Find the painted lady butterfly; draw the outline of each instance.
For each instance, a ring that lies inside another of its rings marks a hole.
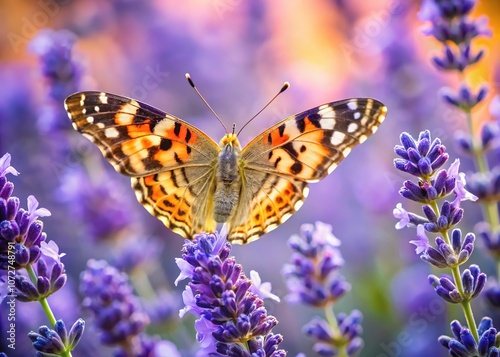
[[[228,241],[243,244],[256,240],[285,221],[300,208],[308,194],[308,183],[319,181],[333,171],[355,146],[361,143],[374,133],[385,118],[387,109],[380,101],[368,98],[357,98],[328,103],[289,117],[264,131],[242,149],[235,133],[226,134],[218,144],[200,130],[176,117],[139,101],[104,92],[89,91],[72,94],[65,101],[65,107],[74,127],[98,146],[105,157],[117,171],[132,178],[132,185],[138,199],[150,213],[158,218],[168,227],[185,238],[191,239],[195,233],[215,230],[217,222],[228,224]]]

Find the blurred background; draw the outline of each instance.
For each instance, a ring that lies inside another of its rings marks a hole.
[[[218,142],[225,132],[185,80],[184,73],[189,72],[200,91],[229,128],[234,122],[238,129],[278,91],[285,80],[292,86],[242,132],[240,139],[243,146],[269,126],[293,114],[324,103],[351,97],[374,97],[389,106],[388,118],[375,135],[355,150],[329,177],[311,187],[311,192],[302,209],[281,226],[250,245],[233,247],[232,252],[247,272],[257,270],[264,281],[270,281],[283,302],[266,304],[268,311],[281,321],[273,331],[285,335],[282,345],[292,357],[301,351],[312,357],[312,341],[303,335],[300,327],[321,311],[301,306],[289,306],[284,300],[287,290],[279,272],[290,257],[287,239],[298,232],[301,224],[322,221],[332,225],[346,263],[342,270],[353,289],[335,308],[335,312],[359,309],[363,314],[365,348],[360,356],[446,356],[445,350],[437,344],[437,336],[449,333],[449,322],[455,318],[463,319],[461,311],[444,305],[427,282],[430,266],[420,261],[409,242],[416,235],[413,229],[396,231],[392,210],[401,199],[397,193],[406,177],[395,170],[392,161],[401,130],[416,136],[424,128],[442,139],[454,160],[453,133],[466,127],[464,119],[439,98],[440,87],[457,85],[458,78],[438,72],[429,62],[439,45],[422,34],[423,23],[417,17],[421,1],[400,0],[274,1],[208,0],[170,1],[98,0],[44,0],[36,1],[2,1],[0,9],[0,155],[11,153],[13,165],[21,174],[11,180],[23,206],[31,193],[53,214],[43,219],[48,238],[59,245],[69,278],[66,286],[48,299],[57,317],[72,322],[83,314],[79,308],[78,278],[88,259],[104,259],[128,273],[139,295],[148,297],[152,308],[165,310],[149,331],[175,343],[184,356],[190,356],[195,343],[192,317],[178,318],[184,284],[173,286],[179,271],[173,259],[180,256],[183,240],[148,214],[136,200],[128,178],[117,174],[101,156],[96,147],[72,129],[63,107],[64,97],[79,90],[99,90],[123,95],[146,102],[196,125]],[[487,49],[486,59],[474,68],[467,80],[473,85],[490,82],[489,102],[500,84],[499,1],[481,1],[473,14],[488,14],[493,37],[476,41]],[[8,356],[34,355],[25,333],[47,322],[38,303],[18,304],[18,349]],[[100,347],[89,317],[86,332],[73,356],[83,356],[94,350],[100,356],[111,356],[111,350]],[[461,230],[469,232],[480,218],[480,208],[467,201]],[[493,261],[477,248],[472,258],[487,272],[494,269]],[[477,125],[490,118],[487,102],[475,116]],[[5,350],[5,318],[0,316],[0,352]],[[491,312],[483,302],[476,303],[476,318]],[[471,161],[462,158],[462,170],[472,169]],[[142,287],[145,275],[152,286]],[[5,314],[5,304],[0,307],[0,314]]]

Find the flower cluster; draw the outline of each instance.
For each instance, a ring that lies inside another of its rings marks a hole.
[[[288,244],[294,252],[290,263],[284,266],[282,274],[286,280],[289,293],[287,297],[288,301],[294,303],[300,303],[324,309],[325,314],[327,319],[315,318],[304,327],[304,332],[308,335],[314,337],[317,341],[314,346],[314,350],[322,356],[334,356],[338,354],[349,356],[353,356],[360,352],[363,345],[363,341],[360,336],[362,329],[361,324],[362,316],[361,312],[354,310],[348,315],[340,313],[335,316],[332,310],[333,305],[347,292],[351,289],[350,285],[339,272],[339,268],[343,266],[344,261],[338,249],[340,242],[331,232],[332,226],[321,222],[316,222],[315,225],[309,224],[302,225],[300,235],[293,235],[289,240]]]
[[[395,227],[399,229],[411,225],[417,225],[417,239],[409,242],[416,246],[416,251],[421,259],[440,269],[450,269],[452,277],[444,274],[439,277],[430,274],[428,279],[439,297],[449,303],[460,303],[464,310],[464,314],[467,320],[468,328],[462,328],[458,321],[452,321],[452,330],[456,338],[441,337],[440,341],[453,355],[474,356],[495,356],[498,351],[490,337],[494,329],[481,325],[477,329],[469,302],[478,296],[485,289],[487,277],[476,264],[460,272],[460,267],[467,262],[474,249],[475,236],[472,232],[463,236],[460,230],[456,227],[463,217],[463,209],[459,206],[463,200],[478,200],[475,196],[465,190],[466,183],[464,174],[459,172],[459,161],[457,160],[447,169],[440,169],[448,160],[445,148],[438,139],[431,141],[430,131],[423,131],[416,140],[406,133],[401,134],[401,145],[395,146],[395,152],[401,157],[394,160],[395,168],[417,177],[420,181],[409,184],[407,180],[399,193],[405,198],[424,204],[422,208],[424,216],[408,212],[399,204],[394,211],[394,216],[400,220]],[[430,245],[426,232],[438,234],[434,246]],[[451,195],[455,195],[453,201],[447,200],[440,204],[440,201]],[[468,351],[466,355],[459,351]],[[432,166],[436,161],[440,164]],[[479,350],[482,354],[474,354]]]
[[[153,355],[157,356],[166,355],[174,357],[179,355],[177,349],[168,341],[161,341],[143,333],[150,321],[148,316],[142,307],[138,298],[134,295],[126,274],[120,272],[115,268],[104,261],[88,260],[87,269],[81,273],[80,290],[84,298],[82,302],[83,308],[94,315],[94,323],[100,332],[100,339],[103,344],[119,347],[114,356],[148,356]],[[160,354],[165,353],[166,349],[170,353]]]
[[[62,105],[65,98],[78,90],[83,73],[83,67],[81,63],[75,59],[73,47],[76,39],[74,34],[66,30],[57,31],[55,30],[46,29],[39,32],[35,38],[30,42],[30,50],[39,57],[42,77],[46,83],[49,100],[47,104],[43,106],[38,121],[39,126],[42,130],[52,134],[56,131],[62,129],[64,130],[69,128],[67,116]]]
[[[227,241],[225,232],[211,234],[202,233],[196,236],[192,242],[188,241],[184,244],[182,258],[175,259],[181,271],[175,283],[186,278],[191,279],[183,293],[183,299],[186,306],[181,312],[181,318],[187,311],[198,318],[195,324],[197,332],[197,340],[202,344],[198,356],[244,356],[279,357],[286,356],[286,352],[278,347],[283,339],[281,335],[272,333],[273,328],[278,322],[274,316],[268,315],[262,299],[268,297],[276,299],[270,292],[269,285],[264,283],[260,285],[260,278],[257,278],[257,285],[243,274],[241,265],[237,264],[234,257],[229,256],[231,247]]]
[[[56,321],[46,299],[59,290],[65,285],[67,278],[63,264],[60,259],[65,254],[59,254],[56,242],[46,242],[46,235],[43,231],[43,223],[37,218],[51,215],[49,211],[43,208],[38,208],[38,201],[32,196],[28,196],[28,210],[20,208],[20,199],[12,195],[14,188],[14,184],[6,179],[6,174],[19,174],[10,164],[11,157],[6,153],[0,160],[0,269],[7,272],[7,282],[1,285],[3,291],[0,291],[0,302],[6,298],[23,302],[39,301],[44,309],[50,322],[54,325],[54,331],[46,326],[40,327],[38,334],[33,332],[29,334],[35,348],[40,356],[46,356],[49,352],[53,356],[67,356],[69,352],[75,348],[83,332],[84,324],[83,320],[77,320],[68,333],[62,320]]]

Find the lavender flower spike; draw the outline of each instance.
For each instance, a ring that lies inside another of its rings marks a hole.
[[[198,317],[195,326],[197,333],[197,340],[201,342],[201,349],[198,356],[247,356],[280,357],[286,356],[286,352],[278,347],[282,340],[282,336],[273,333],[272,329],[278,322],[274,316],[268,315],[261,298],[253,292],[252,281],[245,276],[240,265],[236,263],[235,258],[229,256],[231,246],[226,240],[225,232],[212,234],[201,233],[195,236],[193,241],[187,241],[184,245],[182,259],[177,259],[177,264],[181,270],[178,280],[186,278],[191,279],[182,295],[186,306],[181,312],[181,316],[188,312]],[[266,285],[260,284],[260,291],[272,296]]]

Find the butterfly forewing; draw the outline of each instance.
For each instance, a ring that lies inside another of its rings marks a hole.
[[[325,104],[290,117],[278,123],[261,134],[246,146],[242,152],[243,182],[242,195],[250,198],[249,207],[246,212],[239,210],[230,223],[230,232],[238,242],[246,243],[273,229],[290,217],[302,204],[308,193],[307,183],[318,181],[333,171],[355,146],[361,143],[374,133],[385,118],[387,109],[380,101],[367,98],[356,98]]]
[[[74,127],[97,145],[103,154],[118,172],[133,177],[132,184],[138,199],[150,213],[156,216],[170,228],[186,238],[191,238],[195,232],[215,230],[215,222],[211,216],[210,187],[213,183],[219,148],[215,142],[197,128],[173,116],[146,104],[128,98],[101,92],[83,92],[74,94],[66,99],[65,106]]]

